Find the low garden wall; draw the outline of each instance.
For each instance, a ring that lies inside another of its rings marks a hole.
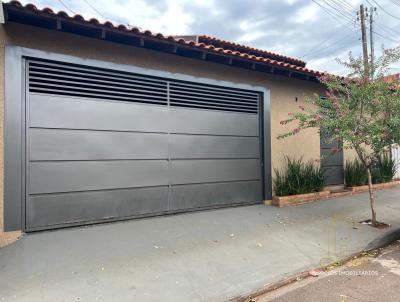
[[[368,192],[368,186],[358,186],[356,187],[352,187],[346,188],[342,191],[330,191],[328,190],[319,192],[303,194],[287,196],[274,196],[272,200],[271,205],[281,207],[298,205],[302,204],[309,203],[321,200],[330,199],[338,197],[347,196],[360,193]],[[395,186],[400,185],[400,180],[396,180],[389,182],[385,183],[375,184],[373,186],[374,191],[391,188]]]

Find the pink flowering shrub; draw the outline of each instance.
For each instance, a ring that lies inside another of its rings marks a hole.
[[[372,70],[373,74],[367,74],[364,69],[362,57],[353,57],[350,52],[349,61],[337,61],[350,70],[348,77],[341,77],[330,75],[326,73],[319,78],[320,83],[325,87],[325,92],[322,96],[315,94],[305,100],[305,106],[301,105],[298,111],[290,113],[288,119],[281,121],[281,125],[287,125],[293,122],[295,126],[290,130],[286,130],[277,137],[281,139],[296,135],[309,128],[316,128],[322,137],[338,142],[338,147],[331,150],[333,154],[342,150],[351,149],[355,150],[359,161],[367,173],[368,179],[373,224],[376,225],[376,215],[374,207],[374,197],[372,185],[373,169],[382,162],[383,156],[389,152],[394,144],[400,144],[400,80],[393,77],[391,81],[387,80],[385,76],[391,64],[400,60],[400,48],[386,49],[381,57],[377,58],[375,64],[367,70]]]

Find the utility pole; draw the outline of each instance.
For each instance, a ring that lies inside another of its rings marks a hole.
[[[369,62],[367,44],[366,28],[365,23],[365,12],[364,7],[361,3],[359,12],[360,14],[360,19],[362,35],[362,42],[363,54],[364,70],[365,76],[369,76],[370,75],[369,70]]]
[[[370,68],[371,78],[373,78],[374,74],[374,44],[373,29],[374,17],[374,13],[376,10],[376,8],[374,7],[370,7],[370,47],[370,57],[371,55],[370,62]]]

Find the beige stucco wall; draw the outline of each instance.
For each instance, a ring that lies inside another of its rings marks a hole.
[[[0,27],[0,54],[1,58],[0,71],[0,98],[1,118],[0,124],[3,128],[4,108],[4,46],[8,44],[38,49],[75,56],[119,63],[201,77],[259,86],[270,89],[271,103],[272,161],[273,167],[279,167],[284,156],[302,156],[306,159],[319,159],[319,136],[315,130],[308,130],[296,136],[283,140],[276,140],[277,135],[286,130],[279,122],[287,117],[288,112],[295,112],[303,101],[306,95],[322,92],[322,88],[319,84],[232,67],[185,58],[99,40],[81,37],[70,34],[63,33],[16,24],[9,23]],[[0,178],[3,179],[3,156],[0,158]],[[0,144],[0,152],[3,153],[3,131],[1,131]],[[2,212],[3,181],[0,186],[1,193],[0,208]],[[0,212],[0,225],[3,225],[3,214]],[[294,101],[297,96],[298,102]]]
[[[346,161],[351,161],[357,158],[358,158],[356,151],[352,149],[348,149],[344,150],[344,163],[345,165]]]

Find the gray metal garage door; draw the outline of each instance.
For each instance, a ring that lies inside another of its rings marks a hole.
[[[197,209],[258,202],[262,200],[260,151],[259,92],[200,84],[52,61],[31,59],[27,61],[28,75],[27,79],[26,158],[26,230],[33,230],[121,219]]]

